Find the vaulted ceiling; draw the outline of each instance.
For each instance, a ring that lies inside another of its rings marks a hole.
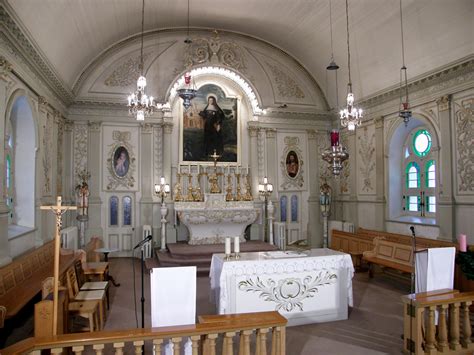
[[[333,22],[334,56],[341,69],[339,73],[340,101],[344,94],[347,81],[347,54],[345,4],[344,0],[190,0],[190,27],[228,30],[246,34],[266,41],[282,49],[298,60],[316,80],[324,91],[326,87],[327,73],[326,68],[331,56],[329,5],[331,1]],[[89,64],[109,47],[118,42],[138,34],[141,28],[141,0],[2,0],[20,27],[30,39],[66,86],[70,89]],[[406,60],[409,78],[414,78],[474,53],[474,0],[403,0]],[[399,83],[399,70],[401,66],[400,17],[399,0],[349,0],[351,61],[352,80],[357,98],[367,97]],[[146,13],[144,29],[185,28],[187,21],[187,0],[145,0]],[[329,93],[328,100],[335,101]]]

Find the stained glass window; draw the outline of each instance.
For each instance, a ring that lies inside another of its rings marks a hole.
[[[280,199],[280,219],[282,222],[286,222],[287,220],[287,196],[282,196]]]
[[[436,187],[436,175],[435,164],[434,160],[430,160],[427,164],[427,170],[426,174],[427,176],[426,183],[427,187]]]
[[[426,156],[430,151],[432,142],[430,133],[426,130],[425,129],[421,129],[416,132],[413,139],[413,146],[415,154],[421,157]]]
[[[418,164],[412,162],[408,164],[406,171],[406,187],[409,188],[416,188],[420,187],[420,176]]]
[[[298,198],[296,195],[292,195],[294,196],[291,196],[291,221],[293,222],[297,222],[298,220]]]
[[[123,205],[123,225],[126,226],[130,226],[132,223],[132,201],[130,196],[125,196],[122,201]]]
[[[110,221],[110,225],[113,226],[118,226],[118,206],[119,200],[117,196],[111,196],[109,201]]]

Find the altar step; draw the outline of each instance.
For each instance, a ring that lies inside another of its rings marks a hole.
[[[186,243],[172,243],[167,245],[168,249],[168,252],[160,252],[159,249],[155,249],[155,254],[158,261],[158,265],[162,267],[191,266],[197,266],[198,272],[201,273],[209,272],[213,253],[224,253],[224,244],[190,245]],[[260,241],[249,241],[240,244],[241,252],[255,252],[279,250],[276,246]]]

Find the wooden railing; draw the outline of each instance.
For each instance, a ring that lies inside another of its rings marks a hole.
[[[205,317],[202,322],[194,325],[124,330],[120,331],[104,331],[92,333],[79,333],[39,338],[31,338],[24,340],[1,351],[2,355],[17,354],[30,354],[37,355],[41,354],[41,350],[50,349],[52,354],[62,353],[66,349],[71,349],[74,354],[79,355],[92,349],[96,354],[111,353],[119,354],[130,353],[141,354],[143,346],[160,354],[162,346],[170,340],[174,347],[173,354],[178,355],[183,353],[182,341],[189,338],[192,343],[192,355],[215,355],[218,349],[222,348],[222,354],[229,355],[237,354],[242,355],[285,355],[285,328],[287,320],[277,312],[259,312],[254,313]],[[271,332],[270,345],[267,350],[269,332]],[[234,339],[237,335],[238,341],[234,343]]]
[[[430,293],[406,295],[402,297],[404,305],[404,353],[409,354],[470,354],[474,353],[474,346],[471,341],[472,334],[469,313],[469,308],[474,299],[474,292],[459,293],[456,289],[444,292],[434,291]]]

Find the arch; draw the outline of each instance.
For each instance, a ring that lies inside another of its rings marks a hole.
[[[9,109],[6,118],[11,121],[14,146],[14,150],[12,166],[14,170],[13,175],[13,206],[14,214],[13,223],[25,227],[34,228],[35,224],[35,184],[36,166],[37,136],[37,128],[36,121],[33,116],[33,112],[31,103],[28,97],[23,90],[18,90],[11,96]]]
[[[200,77],[207,75],[221,76],[230,80],[238,86],[245,95],[246,99],[252,110],[254,116],[259,116],[267,112],[261,108],[261,99],[257,96],[256,91],[242,75],[236,71],[218,66],[204,66],[193,68],[190,72],[195,81]],[[171,107],[174,103],[177,98],[176,91],[183,86],[186,71],[183,72],[174,80],[172,85],[168,88],[166,97],[168,97],[167,101]],[[206,84],[208,82],[203,82],[198,87]],[[227,91],[225,95],[228,95]]]

